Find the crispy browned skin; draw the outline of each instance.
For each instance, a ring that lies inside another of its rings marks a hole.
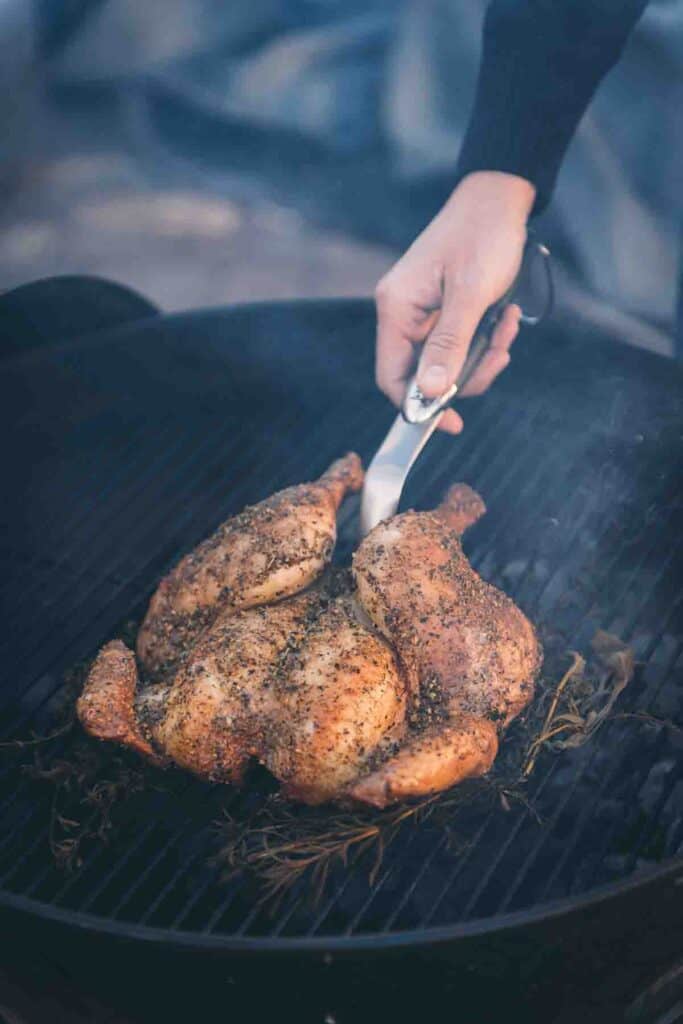
[[[351,453],[332,464],[318,481],[287,488],[226,521],[215,533],[184,558],[159,585],[138,635],[137,652],[143,666],[150,675],[158,678],[169,673],[203,630],[227,607],[235,610],[273,602],[303,590],[321,573],[330,559],[336,540],[336,512],[345,494],[362,487],[363,471],[358,455]]]
[[[455,483],[449,489],[435,512],[444,523],[460,536],[486,513],[486,506],[480,495],[465,483]]]
[[[442,507],[433,512],[407,512],[377,526],[363,541],[354,557],[353,569],[360,600],[373,622],[394,647],[414,688],[429,678],[436,678],[447,697],[451,713],[487,718],[503,727],[528,704],[533,694],[534,682],[541,659],[541,650],[534,629],[519,608],[502,592],[480,578],[470,565],[461,548],[458,531],[447,524],[452,518],[450,504],[455,498],[458,504],[457,520],[460,526],[461,490],[451,489]]]
[[[170,684],[144,691],[135,701],[135,665],[132,653],[116,641],[116,655],[126,660],[126,687],[124,691],[111,676],[108,697],[112,717],[124,726],[113,729],[101,720],[93,721],[90,731],[101,738],[117,740],[148,755],[154,752],[142,737],[143,729],[166,758],[195,774],[216,781],[240,783],[250,757],[262,761],[284,785],[288,795],[313,805],[336,797],[405,732],[406,686],[389,645],[359,621],[350,596],[331,597],[322,586],[270,606],[223,613],[202,636]],[[113,665],[101,663],[105,647],[89,677],[80,705],[92,707],[94,694],[103,694],[102,679]]]
[[[85,730],[97,738],[117,742],[130,747],[153,761],[161,760],[142,733],[138,721],[134,704],[137,685],[137,671],[134,654],[120,641],[115,639],[103,647],[92,666],[85,688],[77,702],[77,714]]]
[[[490,769],[498,750],[497,730],[487,719],[464,715],[441,725],[431,727],[410,737],[396,755],[351,787],[348,795],[355,800],[381,808],[395,802],[444,790],[467,778],[482,775]]]
[[[388,644],[358,620],[351,596],[341,596],[332,601],[310,628],[302,645],[283,666],[275,686],[276,714],[261,759],[284,786],[286,795],[310,804],[320,803],[340,796],[348,785],[366,770],[370,758],[376,758],[403,736],[406,728],[406,688],[395,658]]]
[[[149,727],[155,743],[177,764],[196,774],[218,781],[240,782],[250,756],[260,756],[266,743],[272,720],[278,711],[274,698],[274,688],[283,658],[291,648],[299,648],[311,619],[318,611],[321,599],[318,592],[309,592],[283,601],[273,606],[223,612],[198,641],[170,685],[165,707]]]
[[[300,593],[286,597],[276,564],[273,581],[259,559],[258,537],[293,552],[307,529],[334,531],[334,510],[357,470],[349,459],[333,466],[322,483],[289,490],[251,511],[244,521],[248,545],[243,550],[232,535],[240,516],[222,529],[230,567],[252,565],[252,577],[233,584],[230,600],[215,599],[210,625],[185,627],[170,641],[176,666],[163,681],[136,693],[135,657],[119,642],[109,643],[97,657],[78,706],[79,717],[93,735],[127,744],[148,757],[167,759],[208,780],[240,783],[250,758],[260,760],[282,782],[287,796],[312,804],[330,800],[355,801],[382,807],[396,801],[436,792],[489,769],[497,753],[498,732],[530,701],[541,652],[532,626],[513,602],[475,573],[460,548],[459,534],[486,511],[480,497],[464,484],[452,487],[437,511],[405,513],[377,526],[360,545],[354,559],[355,590],[333,571]],[[211,575],[213,548],[201,548],[197,566],[182,572],[156,602],[168,601],[174,594],[194,598]],[[302,558],[276,563],[290,573],[289,584],[296,590],[308,573],[320,574],[327,558],[319,543],[305,543]],[[238,607],[249,592],[270,603]],[[300,493],[302,513],[293,512]]]

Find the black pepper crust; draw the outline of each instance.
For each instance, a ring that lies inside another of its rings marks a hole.
[[[377,527],[363,542],[353,557],[353,574],[365,609],[396,650],[415,692],[428,680],[439,685],[446,694],[450,713],[474,714],[505,725],[530,701],[543,654],[533,626],[509,597],[481,578],[471,567],[462,550],[457,531],[449,527],[438,512],[407,512]]]
[[[138,636],[137,652],[146,673],[156,679],[166,676],[178,666],[188,649],[225,608],[239,609],[276,601],[302,590],[317,578],[331,559],[336,540],[336,512],[345,494],[360,488],[364,476],[358,455],[350,453],[334,463],[318,481],[288,488],[230,518],[194,550],[184,557],[162,581],[153,597]]]
[[[319,482],[290,488],[232,518],[178,565],[159,587],[138,638],[144,667],[155,682],[138,690],[134,656],[121,645],[105,648],[94,665],[79,704],[79,714],[91,733],[133,746],[146,756],[165,758],[209,780],[241,784],[250,759],[262,761],[281,782],[286,795],[308,803],[360,801],[378,806],[436,791],[488,770],[497,753],[497,735],[531,699],[542,653],[534,628],[514,602],[474,572],[462,550],[459,535],[485,511],[482,500],[470,488],[456,484],[434,512],[407,512],[381,524],[364,539],[353,559],[352,571],[324,570],[335,540],[335,511],[346,489],[357,487],[362,473],[356,455],[336,462]]]

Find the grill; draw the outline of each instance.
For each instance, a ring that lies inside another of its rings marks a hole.
[[[2,733],[8,738],[50,730],[60,700],[63,670],[94,652],[124,620],[143,608],[161,573],[227,516],[278,488],[313,477],[341,452],[354,447],[366,461],[387,429],[392,413],[372,387],[373,312],[365,300],[255,306],[146,321],[10,359],[3,365],[1,389],[5,437],[11,437],[5,470],[9,524],[3,543]],[[529,793],[545,821],[541,828],[524,806],[483,814],[472,822],[469,846],[457,855],[428,822],[401,835],[389,847],[373,888],[364,869],[338,869],[323,901],[313,908],[295,888],[272,916],[241,882],[221,883],[207,862],[215,848],[214,822],[225,806],[244,807],[263,798],[258,791],[231,792],[186,778],[179,794],[147,792],[130,800],[112,843],[91,849],[79,873],[66,876],[55,868],[48,847],[49,795],[8,762],[0,775],[0,886],[6,907],[100,931],[223,949],[360,948],[367,943],[406,944],[455,937],[589,903],[683,870],[683,783],[680,730],[613,720],[587,746],[543,762]],[[466,431],[460,440],[435,438],[409,480],[404,506],[430,507],[456,478],[480,490],[490,511],[465,540],[475,569],[509,593],[536,623],[560,636],[568,648],[586,649],[596,627],[616,632],[634,648],[640,666],[619,708],[680,721],[682,660],[680,372],[665,360],[572,331],[557,322],[519,341],[512,368],[486,397],[468,403]],[[343,509],[337,558],[349,557],[359,506],[353,499]],[[73,736],[54,740],[55,749],[68,753]]]

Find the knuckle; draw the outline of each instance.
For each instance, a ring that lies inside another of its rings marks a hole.
[[[385,276],[377,284],[374,291],[374,296],[377,307],[380,311],[394,304],[396,297],[396,292],[394,284],[390,278]]]
[[[444,330],[435,330],[430,336],[427,342],[428,348],[434,352],[441,352],[450,353],[457,351],[463,347],[461,340],[455,333]]]

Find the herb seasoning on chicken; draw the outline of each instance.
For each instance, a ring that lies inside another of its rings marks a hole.
[[[335,514],[345,494],[362,486],[362,467],[352,453],[337,462],[315,483],[291,487],[228,521],[163,580],[152,600],[136,644],[140,663],[153,682],[139,689],[135,655],[118,640],[105,646],[94,663],[78,705],[80,721],[92,735],[126,744],[159,763],[171,762],[207,779],[239,784],[252,757],[262,762],[282,784],[287,796],[308,803],[359,801],[379,806],[444,789],[468,777],[487,772],[497,753],[499,731],[530,701],[542,654],[533,627],[513,602],[474,573],[460,547],[460,534],[485,511],[481,498],[465,485],[454,485],[434,512],[406,512],[380,524],[364,539],[354,557],[352,576],[327,569],[336,538]]]

